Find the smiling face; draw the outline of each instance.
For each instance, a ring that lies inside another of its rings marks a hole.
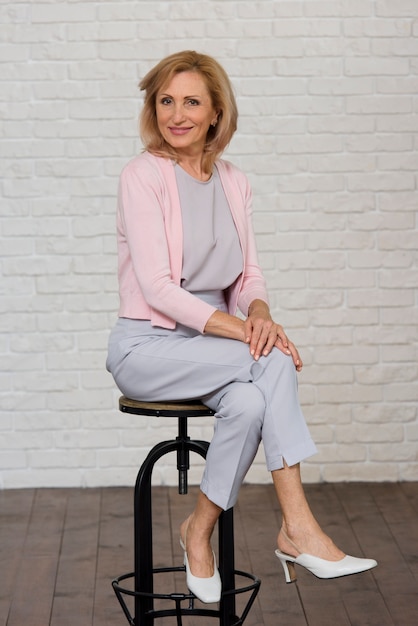
[[[179,154],[194,156],[203,153],[208,130],[212,124],[216,124],[217,114],[213,106],[209,92],[202,76],[197,72],[186,71],[174,75],[170,83],[166,85],[157,93],[156,102],[156,112],[158,128],[165,141]]]

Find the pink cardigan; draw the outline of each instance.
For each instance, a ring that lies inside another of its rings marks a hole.
[[[120,297],[119,316],[135,319],[146,319],[151,321],[152,325],[172,329],[177,322],[202,332],[209,318],[216,309],[180,287],[182,264],[182,218],[173,162],[146,152],[130,160],[121,173],[118,194],[117,227],[119,293]],[[238,307],[246,317],[250,303],[255,299],[267,300],[265,282],[258,264],[254,237],[251,221],[251,190],[247,179],[243,173],[227,161],[219,160],[216,164],[238,233],[244,260],[243,273],[229,291],[227,301],[229,313],[235,315]]]

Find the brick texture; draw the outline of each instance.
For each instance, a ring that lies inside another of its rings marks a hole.
[[[116,318],[115,196],[120,168],[141,148],[136,129],[141,100],[136,85],[145,72],[164,55],[190,47],[216,56],[231,75],[240,108],[239,129],[226,155],[246,171],[254,188],[254,220],[261,260],[268,281],[274,313],[300,348],[306,366],[299,379],[302,404],[320,453],[303,464],[304,480],[418,480],[417,262],[418,80],[418,3],[414,0],[288,0],[106,1],[16,0],[0,3],[0,174],[1,178],[0,419],[0,487],[132,485],[138,465],[152,444],[173,434],[173,422],[122,415],[117,411],[118,392],[104,366],[108,333]],[[176,484],[174,461],[170,458],[156,468],[155,483]],[[247,478],[255,483],[269,481],[261,449]],[[192,435],[211,438],[211,419],[191,422]],[[198,482],[203,464],[195,458],[190,481]]]

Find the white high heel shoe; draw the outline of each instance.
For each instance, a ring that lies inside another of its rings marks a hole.
[[[215,554],[212,551],[214,562],[214,572],[213,577],[205,578],[194,576],[191,572],[188,560],[186,548],[181,538],[180,539],[180,544],[184,552],[184,564],[186,568],[186,579],[189,590],[203,603],[215,603],[220,601],[222,584],[216,562]]]
[[[373,559],[358,558],[347,555],[338,561],[329,561],[307,554],[301,554],[297,557],[293,557],[277,549],[275,552],[281,563],[285,574],[286,583],[290,583],[296,581],[296,575],[294,563],[302,566],[319,578],[328,579],[350,575],[366,571],[377,566],[377,562]]]

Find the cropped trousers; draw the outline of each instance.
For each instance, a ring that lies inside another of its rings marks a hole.
[[[214,434],[210,444],[200,488],[209,499],[224,510],[234,506],[241,485],[262,441],[268,471],[284,468],[284,463],[291,466],[316,453],[316,447],[311,438],[298,400],[297,373],[291,357],[274,348],[267,358],[263,356],[257,361],[251,356],[248,345],[235,340],[205,335],[178,324],[175,330],[152,327],[148,321],[120,318],[110,335],[107,366],[122,393],[130,398],[145,401],[199,399],[215,412]]]

